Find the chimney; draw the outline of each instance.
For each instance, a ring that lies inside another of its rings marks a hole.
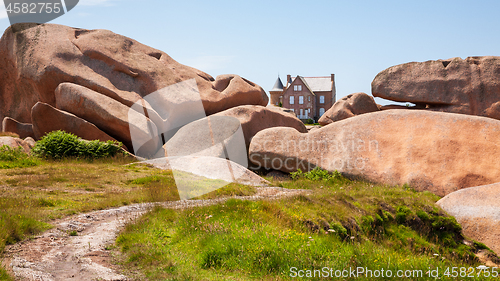
[[[291,76],[289,73],[287,76],[287,85],[288,87],[291,83]]]
[[[335,74],[331,74],[331,81],[334,82],[335,80]]]

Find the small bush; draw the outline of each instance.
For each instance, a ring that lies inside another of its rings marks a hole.
[[[73,134],[62,131],[54,131],[46,135],[39,141],[36,144],[31,153],[39,157],[52,159],[73,158],[78,158],[95,159],[99,158],[112,157],[118,154],[121,150],[121,143],[112,141],[102,142],[97,140],[87,141],[81,139]]]
[[[347,237],[348,235],[347,229],[338,222],[334,222],[336,223],[331,224],[330,228],[335,231],[336,234],[343,239]]]
[[[9,147],[11,146],[4,145],[0,148],[0,161],[15,161],[23,159],[28,157],[28,156],[23,150],[21,147],[13,148]]]
[[[402,224],[406,223],[409,218],[410,217],[411,217],[413,213],[411,210],[411,209],[406,206],[400,206],[397,208],[396,219],[397,223]]]
[[[22,147],[12,148],[4,144],[0,149],[0,169],[7,169],[14,168],[29,167],[38,165],[38,162],[23,151]]]

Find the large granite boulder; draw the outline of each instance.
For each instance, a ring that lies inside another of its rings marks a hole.
[[[288,113],[280,108],[276,108],[250,105],[245,105],[232,108],[218,113],[212,116],[226,116],[233,117],[239,120],[244,134],[247,149],[253,136],[262,130],[273,127],[290,127],[295,129],[302,133],[306,133],[307,130],[304,124],[292,113]]]
[[[393,66],[379,73],[372,82],[372,92],[373,96],[400,102],[408,102],[416,104],[418,108],[423,108],[429,110],[483,116],[500,119],[500,57],[486,56],[485,57],[451,58],[453,59],[421,62],[412,62]]]
[[[72,114],[55,108],[45,103],[39,102],[32,108],[33,124],[33,129],[36,139],[40,139],[45,135],[53,131],[62,130],[66,132],[71,133],[85,140],[116,141],[116,140],[98,128],[93,124]]]
[[[379,108],[372,97],[364,93],[361,92],[357,93],[351,94],[339,100],[328,110],[321,116],[318,122],[320,125],[324,126],[334,122],[338,121],[358,115],[373,112],[379,111]]]
[[[203,72],[179,63],[163,52],[142,44],[134,40],[107,30],[87,30],[52,24],[14,24],[6,30],[0,41],[0,107],[0,120],[7,116],[24,123],[32,123],[31,109],[39,101],[57,108],[56,88],[62,83],[69,83],[86,88],[105,98],[111,99],[129,108],[139,102],[149,113],[145,115],[163,116],[154,112],[163,110],[163,104],[149,104],[146,97],[151,94],[189,80],[194,80],[195,91],[207,116],[237,106],[246,104],[267,105],[268,98],[264,90],[257,85],[236,75],[222,75],[215,79]],[[106,133],[125,143],[131,141],[126,139],[120,139],[115,133],[95,124]],[[180,89],[177,96],[185,95],[185,89]],[[84,119],[80,114],[68,111]],[[173,95],[174,103],[177,97]]]
[[[463,228],[463,233],[467,236],[485,244],[496,253],[500,253],[500,183],[493,184],[468,188],[451,193],[437,202],[440,207],[448,213],[456,218]]]
[[[330,171],[337,170],[347,176],[361,178],[375,182],[395,185],[407,183],[418,190],[428,190],[442,196],[463,188],[491,183],[500,182],[500,150],[498,146],[500,138],[500,121],[488,118],[467,115],[413,110],[389,110],[365,114],[333,123],[320,129],[304,134],[292,128],[270,128],[257,133],[252,140],[249,150],[249,160],[259,167],[290,172],[300,169],[307,171],[317,166]]]

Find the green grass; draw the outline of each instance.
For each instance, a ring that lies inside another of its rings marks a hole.
[[[65,158],[57,160],[49,159],[42,159],[27,155],[19,150],[2,147],[0,151],[0,163],[8,163],[0,171],[0,254],[6,246],[38,234],[50,228],[52,220],[79,213],[138,203],[178,200],[179,197],[172,172],[159,170],[145,165],[133,164],[134,160],[120,154],[116,156],[98,159],[87,159]],[[207,198],[251,193],[253,188],[236,184],[232,184],[204,196]],[[8,280],[5,270],[0,267],[0,280]],[[35,163],[27,165],[21,163]]]
[[[36,158],[30,157],[25,153],[21,147],[16,148],[14,149],[7,145],[3,145],[0,149],[0,169],[6,169],[19,168],[37,166],[40,162],[40,160]]]
[[[366,267],[372,270],[384,268],[394,270],[422,270],[424,274],[430,269],[454,266],[479,266],[478,260],[473,253],[482,247],[470,247],[464,244],[460,226],[437,207],[435,203],[438,197],[428,192],[418,193],[406,187],[398,187],[375,185],[363,182],[350,181],[342,177],[334,176],[326,180],[310,180],[303,177],[293,181],[274,182],[284,187],[310,189],[310,195],[302,195],[275,201],[242,201],[232,199],[223,204],[184,210],[170,210],[156,208],[133,224],[129,224],[116,240],[116,247],[122,252],[121,263],[137,280],[290,280],[290,268],[320,270],[324,267],[339,269]],[[371,280],[374,278],[358,278],[362,280]]]

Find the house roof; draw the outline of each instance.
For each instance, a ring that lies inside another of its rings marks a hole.
[[[315,94],[313,90],[312,90],[307,82],[304,78],[305,77],[300,76],[296,76],[300,78],[298,79],[301,79],[303,83],[314,96]]]
[[[308,77],[296,76],[301,79],[306,86],[313,94],[316,92],[332,91],[333,89],[333,83],[331,80],[331,76],[317,77]],[[295,78],[293,78],[293,81],[295,81]]]
[[[282,91],[284,87],[279,76],[278,77],[276,81],[272,90],[269,91]]]
[[[314,92],[327,91],[332,91],[333,84],[330,76],[326,77],[302,77],[308,85],[310,89]]]

